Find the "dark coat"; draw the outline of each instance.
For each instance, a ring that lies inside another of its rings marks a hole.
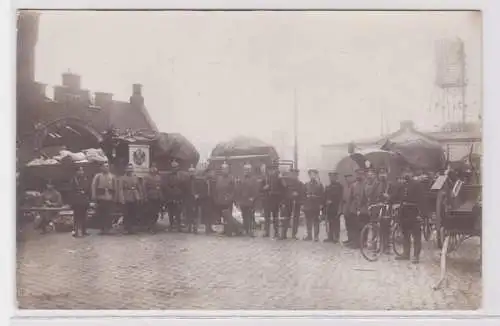
[[[322,184],[314,181],[310,181],[305,184],[305,197],[303,209],[305,211],[319,211],[324,202],[324,188]]]
[[[163,186],[163,190],[166,201],[172,202],[175,201],[180,201],[184,200],[188,189],[187,184],[188,177],[181,171],[174,171],[169,173],[165,176]]]
[[[215,204],[223,206],[227,206],[232,205],[234,201],[234,197],[236,186],[234,178],[230,176],[219,176],[216,180],[214,198]]]
[[[89,205],[91,196],[91,180],[86,176],[76,176],[71,179],[70,184],[70,190],[69,201],[72,206],[79,205]]]

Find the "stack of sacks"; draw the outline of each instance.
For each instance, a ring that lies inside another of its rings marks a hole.
[[[98,149],[90,148],[91,149],[84,150],[83,153],[85,156],[87,161],[92,162],[97,162],[101,163],[109,161],[108,160],[107,156],[105,154],[102,149]]]
[[[28,163],[27,166],[32,166],[51,165],[55,165],[59,164],[59,161],[55,159],[53,159],[37,158]]]

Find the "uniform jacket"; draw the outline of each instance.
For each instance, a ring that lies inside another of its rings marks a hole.
[[[199,200],[206,200],[209,196],[209,182],[208,178],[201,176],[195,176],[192,181],[192,185],[191,189],[192,189],[193,196]]]
[[[223,206],[231,205],[234,201],[234,195],[236,188],[234,177],[221,175],[217,177],[215,187],[214,200],[217,205],[225,205]]]
[[[323,185],[319,182],[315,181],[310,181],[305,184],[305,196],[303,210],[306,211],[313,211],[320,210],[324,202],[324,189]]]
[[[348,184],[343,190],[343,199],[342,212],[345,216],[346,215],[350,214],[350,204],[351,192],[351,188],[352,184]]]
[[[118,181],[119,189],[119,201],[122,203],[129,203],[138,202],[143,200],[143,192],[142,185],[138,177],[134,175],[124,175],[119,177]]]
[[[282,178],[282,179],[285,190],[285,199],[290,200],[294,200],[297,202],[302,202],[304,198],[305,194],[305,187],[303,183],[299,180],[295,178],[287,177]]]
[[[55,189],[51,190],[46,189],[42,194],[43,201],[45,206],[54,207],[59,207],[63,205],[61,193]]]
[[[118,194],[118,185],[117,178],[113,174],[109,173],[105,174],[103,173],[99,173],[94,176],[92,183],[92,187],[91,191],[92,195],[92,199],[97,200],[101,200],[116,201]]]
[[[163,189],[162,185],[163,183],[162,176],[158,174],[150,174],[145,177],[143,182],[144,184],[144,194],[146,199],[151,200],[159,200],[163,201],[164,199]]]
[[[370,184],[369,182],[365,182],[365,188],[366,204],[367,206],[379,203],[380,202],[379,200],[381,196],[382,186],[378,181],[374,181]]]
[[[188,179],[186,175],[181,171],[172,171],[165,176],[164,188],[163,190],[166,201],[172,202],[177,201],[179,202],[183,200],[186,195],[187,191],[187,186],[186,184]]]
[[[325,205],[327,205],[333,207],[339,207],[343,199],[344,191],[342,184],[338,182],[334,182],[325,187]]]
[[[419,182],[413,180],[409,180],[409,181],[402,184],[399,188],[396,197],[397,201],[403,204],[409,204],[419,206],[417,207],[422,208],[424,196],[424,192],[422,186]]]
[[[363,181],[355,181],[350,187],[349,199],[348,204],[350,214],[367,213],[366,206],[365,186]]]
[[[71,205],[88,205],[90,201],[91,193],[91,181],[87,176],[83,175],[84,176],[75,176],[71,179],[70,186],[70,201]]]
[[[260,190],[265,200],[274,200],[281,201],[285,194],[285,190],[283,182],[281,178],[277,175],[268,175],[261,181]]]
[[[237,183],[236,190],[236,202],[239,206],[248,207],[253,207],[256,200],[259,194],[259,186],[258,181],[255,177],[251,176],[245,176]]]

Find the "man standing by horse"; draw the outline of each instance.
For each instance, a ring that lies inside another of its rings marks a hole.
[[[342,184],[338,180],[338,172],[329,172],[330,183],[325,189],[325,198],[324,215],[326,216],[328,224],[328,229],[326,242],[338,243],[340,236],[340,208],[342,200],[343,194],[343,188]]]

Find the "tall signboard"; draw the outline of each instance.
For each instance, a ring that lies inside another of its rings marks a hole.
[[[134,172],[137,176],[142,177],[148,174],[151,165],[150,158],[151,160],[150,153],[150,149],[149,145],[135,144],[129,146],[129,164],[133,164],[132,165]]]

